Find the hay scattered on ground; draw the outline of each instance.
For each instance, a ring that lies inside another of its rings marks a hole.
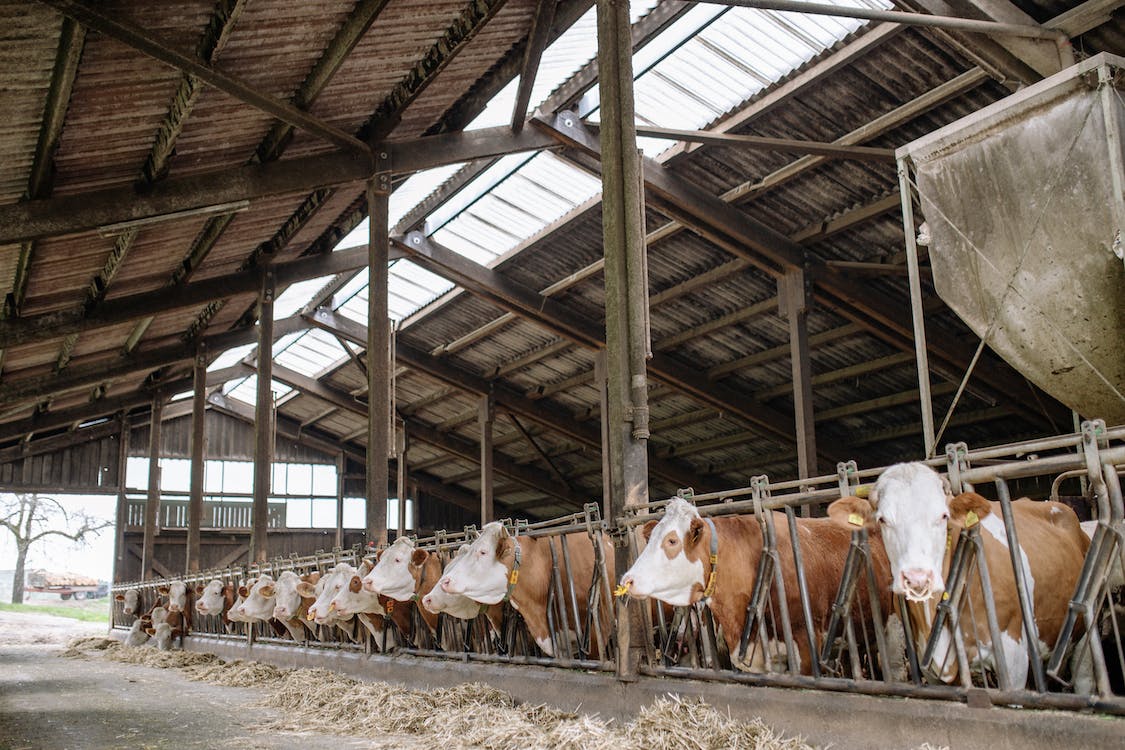
[[[115,648],[120,646],[118,641],[102,636],[78,637],[69,641],[66,648],[60,655],[62,658],[87,658],[87,651],[105,651],[111,648]]]
[[[269,691],[261,705],[278,710],[279,718],[261,726],[263,731],[326,732],[357,736],[413,735],[429,746],[440,746],[443,750],[533,748],[548,750],[658,750],[686,748],[701,750],[813,750],[801,740],[784,738],[757,719],[749,723],[737,721],[697,699],[684,699],[670,695],[641,710],[637,718],[623,726],[611,720],[559,710],[544,705],[516,704],[511,695],[484,684],[472,683],[425,691],[408,690],[381,683],[361,682],[324,669],[283,670],[263,663],[239,660],[226,662],[211,654],[126,646],[107,638],[82,638],[71,641],[65,655],[90,658],[91,652],[103,652],[103,658],[154,667],[181,669],[189,679],[239,687],[264,687]]]

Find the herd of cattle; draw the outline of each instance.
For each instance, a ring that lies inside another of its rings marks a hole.
[[[871,607],[895,613],[894,595],[901,595],[918,658],[930,647],[923,669],[933,682],[958,683],[959,669],[988,674],[1000,688],[1021,689],[1027,685],[1032,652],[1045,659],[1056,645],[1094,532],[1064,504],[1023,499],[1010,503],[1019,542],[1020,571],[1014,569],[1000,505],[970,491],[954,495],[943,478],[923,463],[905,463],[886,468],[865,498],[847,496],[829,505],[827,518],[790,518],[778,511],[769,514],[776,531],[776,561],[784,585],[769,606],[788,612],[801,673],[810,674],[813,644],[823,643],[855,529],[867,529],[875,596],[859,595],[848,615],[859,630],[872,626]],[[614,630],[609,582],[617,579],[609,537],[580,531],[565,534],[566,570],[570,578],[569,600],[559,607],[559,556],[549,537],[515,534],[499,523],[490,523],[447,562],[405,536],[358,566],[342,562],[326,572],[263,574],[236,584],[219,580],[192,587],[181,581],[165,582],[158,601],[143,602],[137,588],[116,595],[125,615],[137,618],[126,640],[139,644],[151,637],[160,649],[191,628],[191,615],[218,616],[230,632],[240,623],[267,623],[274,633],[303,643],[335,631],[333,639],[419,647],[424,640],[438,648],[458,648],[442,639],[439,615],[470,623],[483,615],[498,634],[508,605],[518,613],[539,650],[549,657],[560,653],[562,641],[586,631],[581,653],[607,653]],[[662,518],[642,525],[643,548],[618,583],[617,595],[655,601],[654,610],[705,604],[730,655],[739,654],[763,554],[764,527],[752,515],[703,516],[692,503],[677,497],[666,504]],[[936,609],[946,592],[955,541],[964,528],[979,524],[983,551],[976,574],[987,573],[993,600],[985,603],[981,585],[966,586],[964,607],[979,616],[962,618],[931,639]],[[1094,692],[1088,647],[1077,645],[1070,676],[1077,692]],[[1030,600],[1039,641],[1029,650],[1016,577]],[[733,662],[737,669],[760,671],[767,667],[760,658]],[[1115,559],[1109,589],[1122,586],[1122,562]],[[798,539],[802,571],[797,569],[790,539]],[[988,609],[996,614],[992,628],[980,614]],[[754,640],[777,643],[776,625],[766,637]]]

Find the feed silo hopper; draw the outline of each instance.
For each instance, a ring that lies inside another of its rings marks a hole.
[[[1085,417],[1105,419],[1108,424],[1125,424],[1125,209],[1122,132],[1125,127],[1125,58],[1100,54],[899,149],[897,154],[915,192],[921,215],[914,218],[919,244],[927,243],[936,292],[992,349],[1036,385]]]

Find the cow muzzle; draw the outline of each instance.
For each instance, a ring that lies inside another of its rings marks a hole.
[[[909,569],[901,571],[899,583],[907,600],[919,602],[928,600],[939,592],[940,588],[932,571],[920,569]]]

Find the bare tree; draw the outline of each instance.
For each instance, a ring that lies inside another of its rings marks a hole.
[[[92,536],[98,535],[102,529],[112,526],[113,522],[92,517],[84,512],[68,512],[64,506],[53,498],[40,496],[36,493],[14,495],[9,499],[0,499],[0,526],[7,529],[15,538],[17,557],[12,590],[12,603],[22,603],[24,595],[26,558],[31,545],[49,536],[59,536],[82,545]]]

